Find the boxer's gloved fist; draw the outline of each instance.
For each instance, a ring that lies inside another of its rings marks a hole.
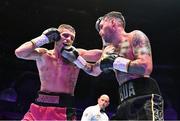
[[[60,40],[61,37],[59,31],[55,28],[50,28],[46,30],[42,33],[48,38],[49,42],[52,42]]]
[[[104,17],[99,17],[96,22],[95,25],[96,30],[97,30],[99,33],[100,29],[99,25],[101,21],[103,18]]]
[[[105,72],[106,72],[111,69],[113,69],[113,65],[115,58],[116,60],[117,55],[113,54],[109,54],[105,56],[100,62],[100,69]]]
[[[68,60],[73,63],[76,59],[77,61],[77,59],[79,55],[79,54],[75,47],[71,46],[64,46],[61,51],[62,56]]]
[[[108,55],[101,60],[100,64],[100,68],[102,71],[106,71],[110,69],[114,69],[118,70],[122,72],[128,72],[128,70],[131,60],[127,59],[123,57],[119,57],[115,54],[110,54]]]
[[[32,40],[30,41],[37,47],[39,47],[45,44],[46,44],[56,41],[60,40],[61,37],[60,34],[56,28],[50,28],[46,30],[42,33],[42,35],[36,38],[35,38]]]
[[[62,48],[61,52],[62,56],[66,59],[73,63],[80,68],[84,68],[85,64],[86,66],[86,61],[80,56],[76,48],[72,46],[66,46],[66,45]]]

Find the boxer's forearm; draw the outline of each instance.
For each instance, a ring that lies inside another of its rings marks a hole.
[[[130,61],[132,62],[130,63],[128,69],[128,73],[136,74],[143,75],[150,75],[152,71],[152,67],[153,69],[152,65],[152,61],[150,59],[146,58],[147,59],[138,59],[134,61]]]
[[[92,64],[87,62],[86,63],[86,64],[83,69],[82,67],[82,71],[83,70],[88,74],[94,76],[99,76],[101,73],[102,72],[100,68],[99,63]]]
[[[36,47],[37,46],[33,46],[35,45],[30,41],[29,41],[27,42],[26,42],[19,47],[15,50],[15,55],[19,58],[24,58],[28,56],[29,54],[33,52]]]
[[[60,38],[60,34],[56,28],[50,28],[48,29],[47,29],[39,36],[35,38],[30,41],[26,42],[19,47],[15,50],[15,54],[18,58],[27,59],[34,59],[38,56],[40,56],[36,54],[38,54],[38,51],[35,51],[36,48],[42,46],[42,45],[50,43],[50,42],[59,41],[61,37]]]

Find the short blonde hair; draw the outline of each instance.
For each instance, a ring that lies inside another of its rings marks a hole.
[[[62,29],[66,29],[70,31],[75,34],[76,34],[74,27],[70,26],[72,25],[65,24],[61,24],[58,28],[60,32],[60,33],[64,30]]]

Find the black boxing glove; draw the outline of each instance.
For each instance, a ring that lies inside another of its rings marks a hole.
[[[55,28],[50,28],[46,30],[42,33],[42,35],[38,37],[31,40],[32,43],[37,47],[39,47],[45,44],[46,44],[56,41],[60,40],[61,37],[59,31]]]
[[[46,30],[41,34],[43,34],[48,38],[49,42],[52,42],[57,41],[61,39],[60,33],[59,33],[58,29],[54,28],[50,28]]]
[[[101,58],[100,64],[100,68],[103,72],[107,72],[108,70],[113,69],[113,65],[115,58],[116,60],[117,55],[113,54],[109,54],[111,55],[106,55],[106,58],[105,56],[102,60]]]
[[[99,17],[96,22],[95,25],[96,30],[97,30],[99,33],[100,29],[99,25],[101,21],[103,18],[104,17]]]
[[[61,51],[62,56],[66,59],[75,64],[76,66],[80,68],[84,68],[85,64],[86,66],[86,61],[80,56],[76,48],[72,46],[64,46]]]
[[[116,57],[118,56],[114,54],[110,54],[108,55],[101,60],[100,64],[100,68],[102,71],[106,71],[111,69],[115,69],[120,71],[123,72],[128,72],[129,65],[131,61],[128,59],[121,57]]]

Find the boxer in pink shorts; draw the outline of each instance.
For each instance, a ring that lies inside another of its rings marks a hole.
[[[37,98],[35,102],[31,104],[29,111],[27,112],[22,120],[75,120],[76,118],[74,106],[73,102],[74,91],[79,73],[80,69],[76,66],[82,67],[84,60],[78,57],[76,61],[77,65],[71,63],[61,55],[62,48],[66,45],[72,45],[74,41],[75,37],[75,30],[71,25],[63,24],[58,27],[58,29],[54,28],[50,28],[44,31],[40,36],[35,38],[30,41],[26,42],[16,49],[15,53],[17,57],[23,59],[36,61],[37,68],[39,72],[39,76],[41,84],[40,90]],[[77,49],[78,53],[87,61],[95,62],[99,59],[101,55],[101,51],[97,49],[91,50]],[[46,44],[50,43],[54,41],[54,49],[50,50],[40,47]]]

